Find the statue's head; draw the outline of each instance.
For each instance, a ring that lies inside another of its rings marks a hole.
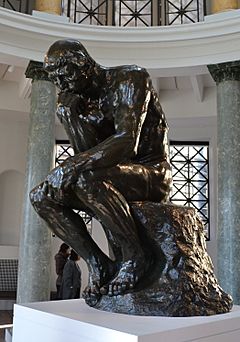
[[[60,40],[51,45],[45,57],[44,62],[44,67],[53,83],[57,85],[61,91],[71,90],[70,91],[78,90],[85,87],[85,81],[89,79],[95,65],[95,62],[88,53],[84,46],[77,40]]]

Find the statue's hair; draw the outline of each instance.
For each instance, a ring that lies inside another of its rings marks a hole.
[[[81,42],[77,40],[71,39],[67,40],[59,40],[53,43],[50,47],[45,57],[45,60],[52,57],[54,58],[63,57],[68,57],[75,56],[77,57],[79,53],[84,54],[89,63],[95,64],[95,62]]]

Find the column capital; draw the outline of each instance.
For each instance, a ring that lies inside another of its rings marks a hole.
[[[35,6],[36,10],[56,15],[61,15],[62,10],[61,9],[61,0],[36,0],[35,2]]]
[[[231,80],[240,81],[240,61],[238,60],[239,61],[235,61],[223,63],[208,65],[208,69],[215,82],[218,83]]]
[[[238,9],[238,0],[211,0],[211,4],[212,12],[213,13],[225,12],[226,11]]]
[[[43,69],[43,64],[42,62],[32,61],[32,59],[29,63],[25,72],[26,77],[32,79],[33,81],[38,80],[43,80],[50,81],[48,77],[48,73]]]

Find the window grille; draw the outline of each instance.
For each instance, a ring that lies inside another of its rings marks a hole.
[[[8,9],[11,10],[23,13],[28,13],[29,11],[29,0],[0,0],[0,6]]]
[[[190,206],[196,209],[203,222],[206,238],[208,240],[210,239],[209,222],[209,176],[208,178],[209,169],[208,154],[209,146],[207,142],[170,142],[170,159],[172,167],[173,183],[173,187],[170,196],[171,202],[178,205]]]
[[[74,155],[74,154],[73,150],[68,141],[57,141],[56,146],[55,160],[55,164],[56,166],[60,165],[63,161],[70,157]],[[92,233],[92,218],[86,213],[82,211],[75,210],[75,212],[79,214],[83,219],[86,225],[87,229],[90,234]]]
[[[193,23],[204,20],[204,15],[206,11],[206,0],[62,0],[62,13],[70,18],[70,21],[80,24],[95,25],[137,26],[146,26],[171,25]],[[23,13],[31,13],[30,7],[34,4],[28,0],[0,0],[0,6],[11,10]]]
[[[21,5],[22,1],[17,0],[13,1],[4,0],[0,1],[0,5],[5,8],[10,9],[14,11],[22,12],[21,11]]]
[[[200,0],[165,0],[164,2],[165,20],[165,25],[171,25],[182,24],[193,23],[201,21],[203,21],[204,17],[204,1]]]
[[[18,266],[18,260],[14,259],[0,259],[0,292],[3,291],[16,291],[17,289]]]
[[[119,0],[114,2],[114,19],[115,17],[114,25],[121,26],[151,26],[153,22],[152,0],[145,0],[123,1]]]
[[[176,205],[190,206],[196,209],[203,222],[206,238],[208,241],[210,239],[209,216],[209,176],[208,178],[209,169],[208,154],[209,146],[207,142],[172,142],[170,144],[170,159],[172,167],[173,181],[173,187],[170,196],[170,201]],[[56,147],[56,165],[60,164],[67,158],[74,155],[73,150],[68,141],[58,141]],[[78,212],[84,220],[89,230],[91,231],[91,227],[92,221],[91,217],[84,212]]]
[[[132,27],[134,26],[143,27],[147,26],[168,25],[195,23],[204,19],[205,9],[205,0],[138,0],[63,0],[62,3],[63,13],[69,17],[71,21],[81,24],[105,25],[128,26]]]
[[[108,0],[69,0],[67,1],[63,1],[62,4],[63,9],[63,13],[67,15],[70,19],[72,21],[79,24],[96,25],[107,25],[108,15],[108,11],[109,7],[108,4]]]

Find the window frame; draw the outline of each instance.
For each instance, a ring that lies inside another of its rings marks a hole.
[[[207,161],[206,165],[207,167],[207,175],[206,179],[207,179],[206,183],[207,187],[206,201],[207,211],[207,215],[203,214],[202,214],[206,219],[206,223],[205,221],[204,225],[207,225],[207,229],[205,229],[206,235],[206,241],[210,241],[211,232],[210,227],[210,186],[209,182],[210,172],[210,167],[209,152],[210,146],[209,141],[204,140],[200,141],[196,141],[190,140],[186,141],[186,140],[181,141],[179,140],[170,140],[169,144],[169,148],[171,151],[171,147],[176,146],[203,146],[207,147],[207,155],[206,159]],[[173,196],[174,195],[170,194],[170,201],[173,203],[177,204],[175,199],[175,202],[172,202],[172,198]],[[170,160],[171,166],[173,162],[172,160],[171,153],[169,150],[170,154]],[[188,204],[189,202],[188,206],[191,207],[191,199],[189,199]],[[197,211],[201,213],[201,210],[198,210],[194,204],[193,206]],[[173,184],[174,182],[174,175],[173,177]],[[188,182],[189,185],[192,182]]]

